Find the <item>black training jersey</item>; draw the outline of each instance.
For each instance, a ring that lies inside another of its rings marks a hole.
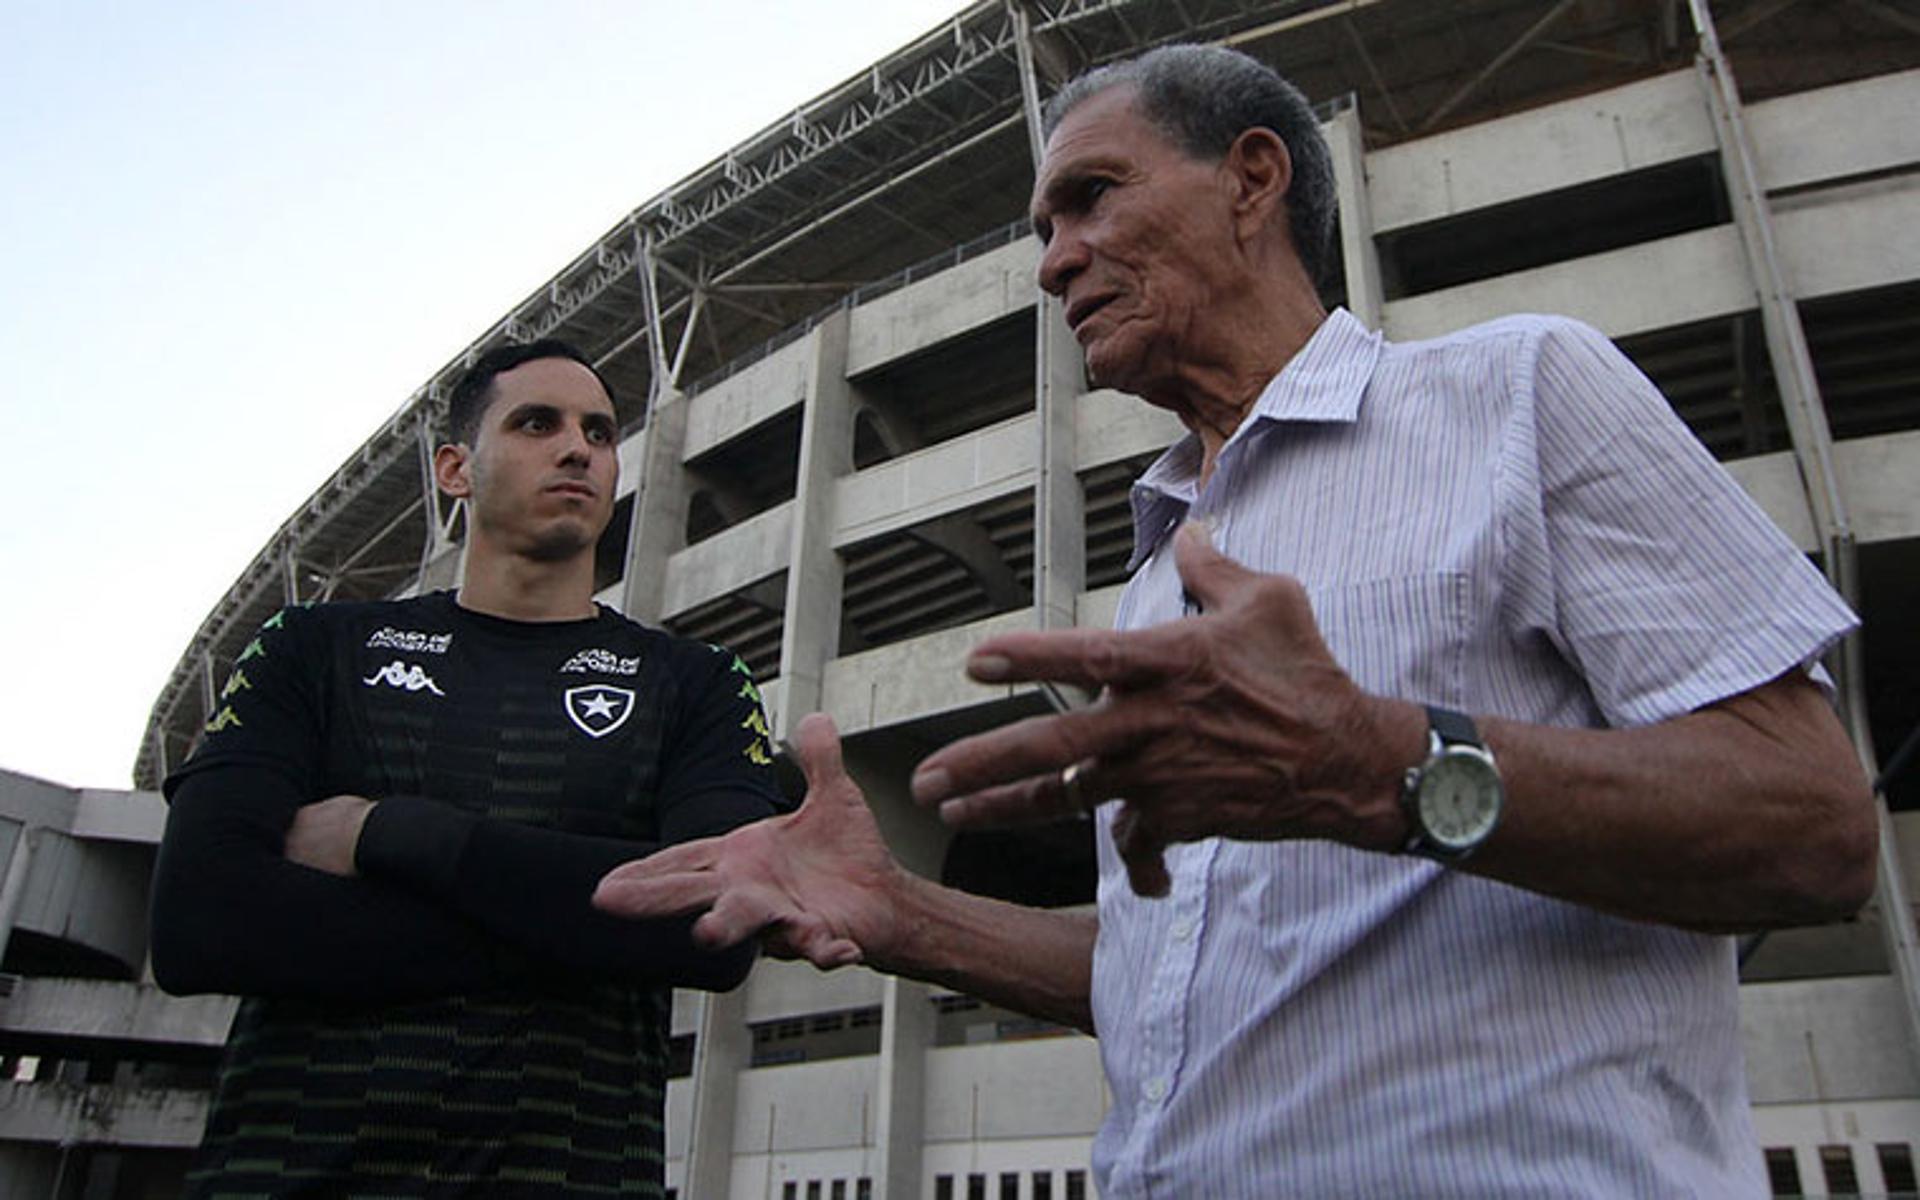
[[[259,894],[226,911],[169,916],[246,926],[283,921],[285,960],[261,976],[288,994],[249,997],[235,1021],[202,1150],[188,1187],[190,1196],[657,1196],[662,1189],[662,1119],[670,988],[679,956],[698,957],[678,929],[656,964],[619,962],[621,951],[568,949],[615,920],[589,909],[591,881],[602,867],[665,843],[713,834],[786,807],[772,778],[769,737],[751,675],[731,653],[648,629],[605,610],[590,620],[530,625],[468,612],[443,593],[408,601],[287,609],[270,620],[239,658],[194,757],[166,783],[168,796],[224,767],[305,803],[347,792],[379,801],[360,836],[357,879],[314,879],[357,889],[339,917],[353,932],[325,931],[334,907]],[[604,855],[585,873],[519,867],[510,840],[552,830],[541,853]],[[459,993],[396,997],[392,978],[434,980],[433,955],[444,953]],[[218,803],[259,807],[258,821],[283,833],[292,815],[265,799],[221,795]],[[443,938],[414,933],[423,905],[451,912]],[[392,905],[393,951],[388,952],[378,905]],[[250,939],[248,953],[274,957],[273,940]]]

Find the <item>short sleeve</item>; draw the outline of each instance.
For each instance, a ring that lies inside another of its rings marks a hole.
[[[1810,562],[1694,437],[1656,388],[1604,335],[1575,321],[1548,323],[1537,343],[1531,374],[1541,522],[1550,567],[1556,641],[1583,674],[1605,717],[1617,727],[1650,724],[1744,692],[1816,659],[1859,622]]]
[[[745,662],[725,648],[689,642],[682,647],[683,711],[667,744],[658,801],[662,841],[674,842],[723,832],[740,824],[792,808],[779,787],[773,768],[773,742],[758,689]]]
[[[267,620],[244,647],[216,698],[197,747],[187,762],[164,782],[164,792],[170,799],[184,779],[203,770],[224,765],[264,766],[284,774],[302,796],[313,796],[319,779],[325,721],[324,674],[327,659],[324,630],[318,617],[311,609],[289,606]]]

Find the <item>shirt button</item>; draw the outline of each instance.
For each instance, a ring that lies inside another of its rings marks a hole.
[[[1195,922],[1189,918],[1182,918],[1174,923],[1170,931],[1174,942],[1185,942],[1191,939],[1194,935],[1196,928]]]
[[[1144,1095],[1149,1101],[1157,1103],[1163,1100],[1167,1093],[1167,1085],[1165,1080],[1159,1077],[1155,1077],[1146,1081],[1143,1088]]]

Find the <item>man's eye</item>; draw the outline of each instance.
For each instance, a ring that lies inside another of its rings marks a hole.
[[[586,431],[589,442],[602,445],[611,443],[613,439],[612,430],[602,426],[593,426]]]

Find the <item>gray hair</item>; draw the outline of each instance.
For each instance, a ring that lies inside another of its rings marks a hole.
[[[1157,48],[1135,58],[1107,65],[1074,78],[1049,100],[1043,114],[1043,132],[1049,137],[1070,111],[1098,93],[1120,86],[1134,87],[1139,113],[1192,157],[1218,161],[1245,130],[1259,126],[1273,131],[1284,143],[1292,160],[1292,179],[1286,198],[1293,245],[1310,279],[1318,284],[1329,264],[1337,200],[1330,153],[1308,101],[1298,89],[1267,66],[1238,51],[1215,46],[1174,45]]]

